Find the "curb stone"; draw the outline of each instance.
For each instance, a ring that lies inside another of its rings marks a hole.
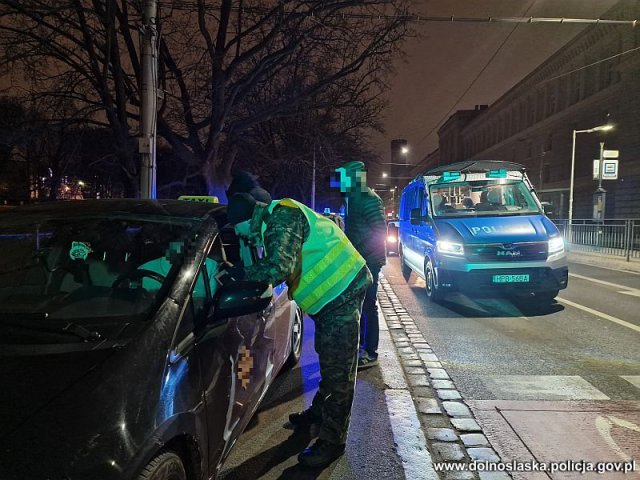
[[[475,461],[499,462],[500,458],[482,431],[455,385],[426,340],[382,273],[379,282],[378,299],[381,311],[405,374],[407,381],[413,392],[412,397],[427,439],[427,444],[434,462],[468,463]],[[467,479],[471,480],[496,479],[510,479],[510,476],[502,472],[498,475],[487,476],[485,472],[439,472],[440,477],[446,479]]]

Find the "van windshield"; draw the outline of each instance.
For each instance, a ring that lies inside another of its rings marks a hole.
[[[541,213],[540,208],[532,194],[523,181],[487,180],[480,180],[476,181],[450,182],[444,184],[434,184],[429,187],[431,215],[435,217],[454,217],[535,214]]]

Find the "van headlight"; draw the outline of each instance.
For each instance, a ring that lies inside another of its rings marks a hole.
[[[551,255],[564,252],[564,239],[560,236],[549,238],[548,243],[548,254]]]
[[[464,248],[463,244],[447,241],[438,241],[436,242],[438,252],[444,254],[449,255],[464,256]]]

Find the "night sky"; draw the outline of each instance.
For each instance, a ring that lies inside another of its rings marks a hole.
[[[406,138],[410,146],[409,163],[416,163],[438,147],[437,129],[450,115],[449,110],[473,109],[475,105],[492,103],[583,29],[582,25],[560,24],[471,23],[450,23],[428,22],[415,25],[421,38],[409,39],[404,46],[406,57],[397,61],[395,77],[391,79],[392,89],[388,95],[389,105],[385,113],[386,135],[373,135],[371,141],[384,163],[390,159],[390,141],[395,138]],[[596,18],[614,6],[617,0],[418,0],[415,5],[420,15],[476,17],[497,16],[519,16],[585,18]],[[514,28],[516,29],[475,84],[455,107],[457,101]]]

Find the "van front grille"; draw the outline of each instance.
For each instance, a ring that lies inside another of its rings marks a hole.
[[[545,242],[537,242],[533,243],[514,243],[492,244],[465,245],[465,255],[468,260],[473,263],[490,262],[508,262],[527,261],[546,260],[548,256],[548,244]]]

